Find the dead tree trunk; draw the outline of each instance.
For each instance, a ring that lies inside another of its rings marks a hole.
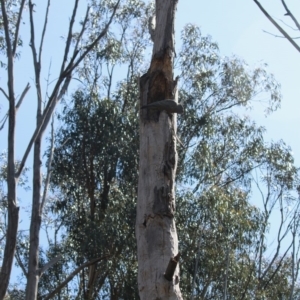
[[[175,208],[175,176],[177,165],[176,138],[176,125],[177,117],[176,112],[182,112],[182,107],[176,105],[178,100],[176,83],[173,79],[174,37],[174,22],[177,0],[156,0],[156,26],[149,31],[154,42],[152,59],[149,71],[140,78],[140,101],[141,107],[151,104],[147,109],[142,109],[140,115],[140,156],[136,232],[138,251],[138,282],[140,299],[182,299],[179,287],[179,267],[176,268],[174,274],[164,276],[170,260],[178,254],[178,241],[174,218]],[[167,99],[171,99],[176,102],[162,102]]]

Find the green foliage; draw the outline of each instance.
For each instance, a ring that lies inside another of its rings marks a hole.
[[[198,299],[221,299],[224,295],[224,287],[227,281],[227,299],[287,299],[295,280],[295,295],[299,294],[299,287],[292,271],[295,266],[290,252],[280,251],[270,259],[267,255],[268,243],[266,238],[272,213],[277,206],[282,213],[283,226],[298,233],[298,226],[295,222],[298,211],[296,190],[298,186],[298,170],[295,166],[290,150],[282,141],[268,145],[264,141],[264,128],[257,126],[246,114],[262,93],[267,100],[265,112],[269,113],[280,107],[280,86],[263,66],[251,69],[238,57],[224,58],[220,55],[217,44],[209,37],[203,37],[198,27],[187,24],[182,33],[182,46],[176,62],[176,68],[180,75],[179,86],[179,99],[185,108],[185,113],[178,117],[178,160],[176,218],[182,255],[181,266],[181,288],[184,298],[190,298],[192,294]],[[65,100],[58,115],[59,125],[56,131],[54,154],[51,164],[51,193],[47,203],[50,232],[48,248],[41,249],[40,262],[41,267],[60,253],[64,256],[40,278],[39,294],[44,295],[50,292],[74,270],[86,262],[98,257],[103,257],[96,265],[84,268],[71,282],[60,291],[56,299],[138,299],[136,280],[137,273],[136,250],[134,233],[138,175],[138,149],[139,145],[138,126],[138,79],[140,72],[145,70],[146,51],[149,44],[146,26],[153,7],[141,1],[130,1],[122,4],[114,23],[114,28],[85,59],[78,74],[83,84],[72,96],[70,101]],[[110,5],[110,1],[103,1],[106,6],[99,6],[97,1],[90,1],[92,7],[87,42],[101,26],[101,19]],[[20,237],[19,252],[26,267],[26,237]],[[256,188],[259,192],[262,200],[253,205],[252,200]],[[285,238],[285,232],[279,232],[279,238]],[[118,72],[121,65],[126,71]],[[287,204],[292,208],[290,214],[287,209]],[[49,160],[51,148],[46,153]]]
[[[68,234],[62,245],[68,262],[72,262],[74,266],[78,266],[87,261],[97,257],[107,256],[107,258],[99,263],[95,285],[100,289],[105,283],[104,279],[108,277],[109,282],[112,287],[118,286],[118,293],[121,292],[119,285],[121,278],[128,278],[124,280],[123,290],[131,289],[136,276],[135,250],[131,247],[135,243],[134,238],[135,204],[136,198],[138,151],[139,142],[138,135],[138,123],[136,109],[128,107],[122,114],[123,105],[117,100],[123,92],[122,89],[126,88],[126,84],[121,84],[114,100],[106,99],[102,100],[79,91],[74,94],[71,106],[66,103],[62,113],[58,118],[64,124],[58,131],[56,137],[56,146],[52,166],[52,184],[58,195],[52,206],[52,212],[59,212],[59,223],[66,228]],[[137,87],[131,84],[131,93],[135,92],[134,102],[137,97]]]

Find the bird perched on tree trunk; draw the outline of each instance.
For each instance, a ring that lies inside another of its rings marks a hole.
[[[176,113],[180,114],[183,113],[183,107],[181,104],[177,104],[174,100],[170,99],[166,99],[164,100],[163,100],[151,103],[147,105],[142,106],[141,109],[151,109],[159,111],[164,111],[164,110],[168,113]]]

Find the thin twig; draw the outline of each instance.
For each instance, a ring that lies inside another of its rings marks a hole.
[[[298,31],[298,29],[291,26],[282,20],[283,19],[277,19],[279,20],[287,27],[294,31]]]
[[[28,277],[28,274],[24,265],[21,259],[17,248],[15,255],[15,257],[23,273],[26,278]]]
[[[264,32],[273,36],[273,37],[280,38],[286,38],[283,36],[276,35],[265,30],[262,31]],[[300,37],[291,37],[293,40],[298,39],[300,38]]]
[[[3,129],[8,118],[8,112],[1,121],[2,122],[3,121],[2,125],[0,127],[0,131]]]
[[[16,111],[18,110],[21,105],[23,100],[25,97],[27,93],[30,88],[30,84],[28,82],[20,97],[19,101],[17,103],[16,107]]]
[[[277,22],[273,19],[259,2],[260,1],[254,0],[253,0],[257,5],[263,13],[269,20],[284,36],[296,49],[299,53],[300,52],[300,48],[289,35]]]
[[[30,87],[29,83],[28,83],[23,91],[17,104],[15,107],[16,109],[16,113],[18,109],[22,103],[23,100],[26,94],[30,88]],[[0,122],[2,122],[2,125],[0,127],[0,132],[3,129],[6,122],[8,118],[8,114],[9,114],[8,112]],[[3,93],[5,93],[4,90]],[[6,96],[8,97],[7,94]]]
[[[5,239],[6,235],[6,232],[0,240],[0,243]]]
[[[49,84],[50,76],[50,72],[52,63],[51,59],[50,62],[48,70],[48,74],[46,82],[47,82],[47,86],[46,87],[44,99],[45,99],[43,105],[44,103],[43,111],[45,108],[46,99],[49,99],[48,94],[48,90],[50,83]]]
[[[47,300],[50,299],[57,293],[65,286],[66,286],[68,282],[70,282],[73,278],[75,276],[83,269],[86,267],[96,263],[108,257],[109,256],[104,256],[92,260],[83,264],[74,270],[69,276],[50,293],[44,297],[43,296],[43,300]]]
[[[5,91],[3,91],[5,90],[0,87],[0,90],[4,95],[7,99],[9,102],[9,97]]]

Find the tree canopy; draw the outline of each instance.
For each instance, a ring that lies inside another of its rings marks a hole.
[[[279,108],[281,99],[280,86],[265,64],[253,69],[239,57],[222,57],[217,44],[210,36],[203,36],[199,27],[187,23],[181,34],[181,43],[174,65],[178,78],[179,100],[184,107],[184,113],[178,117],[177,148],[179,157],[176,186],[176,220],[178,228],[181,272],[180,287],[184,298],[208,299],[298,299],[300,294],[298,274],[299,260],[299,178],[291,150],[282,140],[266,143],[264,139],[265,129],[255,123],[251,116],[251,107],[257,108],[263,95],[266,116]],[[80,82],[74,92],[64,96],[55,116],[56,126],[48,142],[45,154],[45,166],[49,165],[49,190],[44,207],[42,225],[46,233],[47,245],[40,246],[39,266],[42,270],[50,260],[57,258],[54,265],[40,277],[37,296],[46,299],[138,299],[135,227],[139,153],[139,77],[149,59],[148,17],[153,11],[153,6],[137,0],[120,6],[113,24],[98,44],[85,56],[74,75]],[[6,191],[3,184],[7,178],[7,157],[3,154],[0,158],[0,259],[2,254],[5,235],[7,208]],[[29,234],[23,231],[18,234],[16,261],[22,271],[25,284],[29,253]],[[10,286],[6,299],[24,299],[24,290],[19,286]],[[86,45],[93,40],[93,22],[87,25]],[[26,168],[18,183],[26,187]],[[0,39],[1,52],[5,47],[5,41]],[[0,35],[4,36],[1,25]],[[102,13],[95,10],[93,14]]]

